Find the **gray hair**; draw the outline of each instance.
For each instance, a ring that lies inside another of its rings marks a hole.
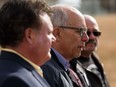
[[[60,7],[60,9],[58,4],[58,6],[56,5],[54,6],[52,6],[53,14],[52,16],[51,14],[51,18],[50,16],[53,26],[55,27],[62,26],[66,26],[67,24],[68,16],[65,10],[63,9],[65,8]]]

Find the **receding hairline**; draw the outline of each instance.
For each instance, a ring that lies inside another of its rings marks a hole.
[[[63,4],[55,4],[57,5],[52,5],[51,7],[53,11],[57,10],[61,10],[65,13],[67,14],[68,18],[72,16],[76,16],[80,21],[80,18],[83,18],[84,20],[83,14],[77,9],[69,5]]]
[[[86,14],[84,14],[85,21],[93,23],[98,25],[98,24],[95,18],[90,15]]]
[[[70,11],[78,13],[81,13],[79,10],[69,5],[63,4],[55,4],[57,5],[53,5],[51,6],[52,10],[57,9],[61,9],[65,11],[66,13],[66,11]]]

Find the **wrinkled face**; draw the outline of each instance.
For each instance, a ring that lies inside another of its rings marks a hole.
[[[52,33],[53,31],[53,26],[49,17],[47,17],[49,16],[45,14],[41,16],[42,22],[41,30],[37,32],[36,33],[34,42],[33,46],[34,44],[34,50],[33,48],[32,52],[37,60],[36,60],[39,65],[42,65],[43,64],[50,59],[51,55],[50,53],[50,49],[52,44],[55,40],[55,38]]]
[[[94,23],[90,22],[86,22],[88,23],[86,24],[88,29],[87,31],[88,37],[89,35],[89,39],[86,43],[86,46],[84,50],[90,52],[92,52],[96,50],[99,43],[99,29],[97,24],[93,22]]]
[[[85,44],[85,41],[89,40],[88,39],[86,32],[86,28],[84,19],[81,17],[77,17],[77,15],[74,15],[72,14],[71,18],[67,18],[69,19],[68,25],[67,23],[67,27],[73,27],[76,29],[68,28],[64,28],[60,27],[60,32],[61,30],[60,35],[61,36],[57,39],[61,39],[58,41],[60,42],[59,44],[60,46],[59,45],[60,50],[59,52],[68,60],[72,59],[72,58],[76,57],[76,58],[80,56],[81,52],[81,51],[83,48]],[[82,37],[79,30],[77,29],[79,28],[84,28],[85,32],[84,30]]]

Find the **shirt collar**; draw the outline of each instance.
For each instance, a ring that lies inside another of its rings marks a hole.
[[[42,73],[43,73],[40,67],[34,63],[29,60],[25,57],[16,51],[12,49],[5,48],[1,48],[1,52],[2,50],[5,51],[11,52],[16,54],[26,61],[33,66],[38,73],[42,76],[43,76]]]
[[[68,69],[70,65],[68,60],[67,60],[57,51],[53,48],[52,49],[56,55],[59,61],[63,66],[66,70]]]

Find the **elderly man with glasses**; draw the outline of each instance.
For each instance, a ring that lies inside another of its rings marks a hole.
[[[54,5],[53,7],[52,5],[53,15],[51,16],[51,20],[53,24],[54,28],[54,29],[53,33],[56,38],[56,41],[53,43],[51,52],[52,56],[51,60],[47,62],[47,63],[42,66],[43,74],[45,78],[51,86],[52,87],[85,87],[78,77],[78,76],[74,74],[74,70],[73,72],[70,68],[69,60],[70,60],[75,57],[79,57],[81,55],[81,51],[84,47],[85,43],[88,39],[87,33],[87,30],[84,18],[82,13],[76,9],[70,6],[64,5]],[[74,79],[71,75],[72,75],[72,72],[74,77],[75,75]],[[86,87],[88,87],[87,85]]]
[[[104,70],[101,63],[100,62],[98,57],[95,53],[95,52],[97,49],[97,47],[99,43],[99,37],[101,34],[100,30],[99,29],[98,25],[96,21],[92,16],[88,15],[84,15],[85,21],[86,21],[87,31],[87,35],[89,36],[89,40],[85,43],[85,47],[82,52],[81,56],[78,58],[76,58],[70,61],[71,65],[74,67],[76,67],[77,61],[78,60],[81,64],[82,62],[83,67],[86,69],[86,73],[88,77],[90,84],[91,82],[91,87],[109,87],[109,84],[104,73]]]

